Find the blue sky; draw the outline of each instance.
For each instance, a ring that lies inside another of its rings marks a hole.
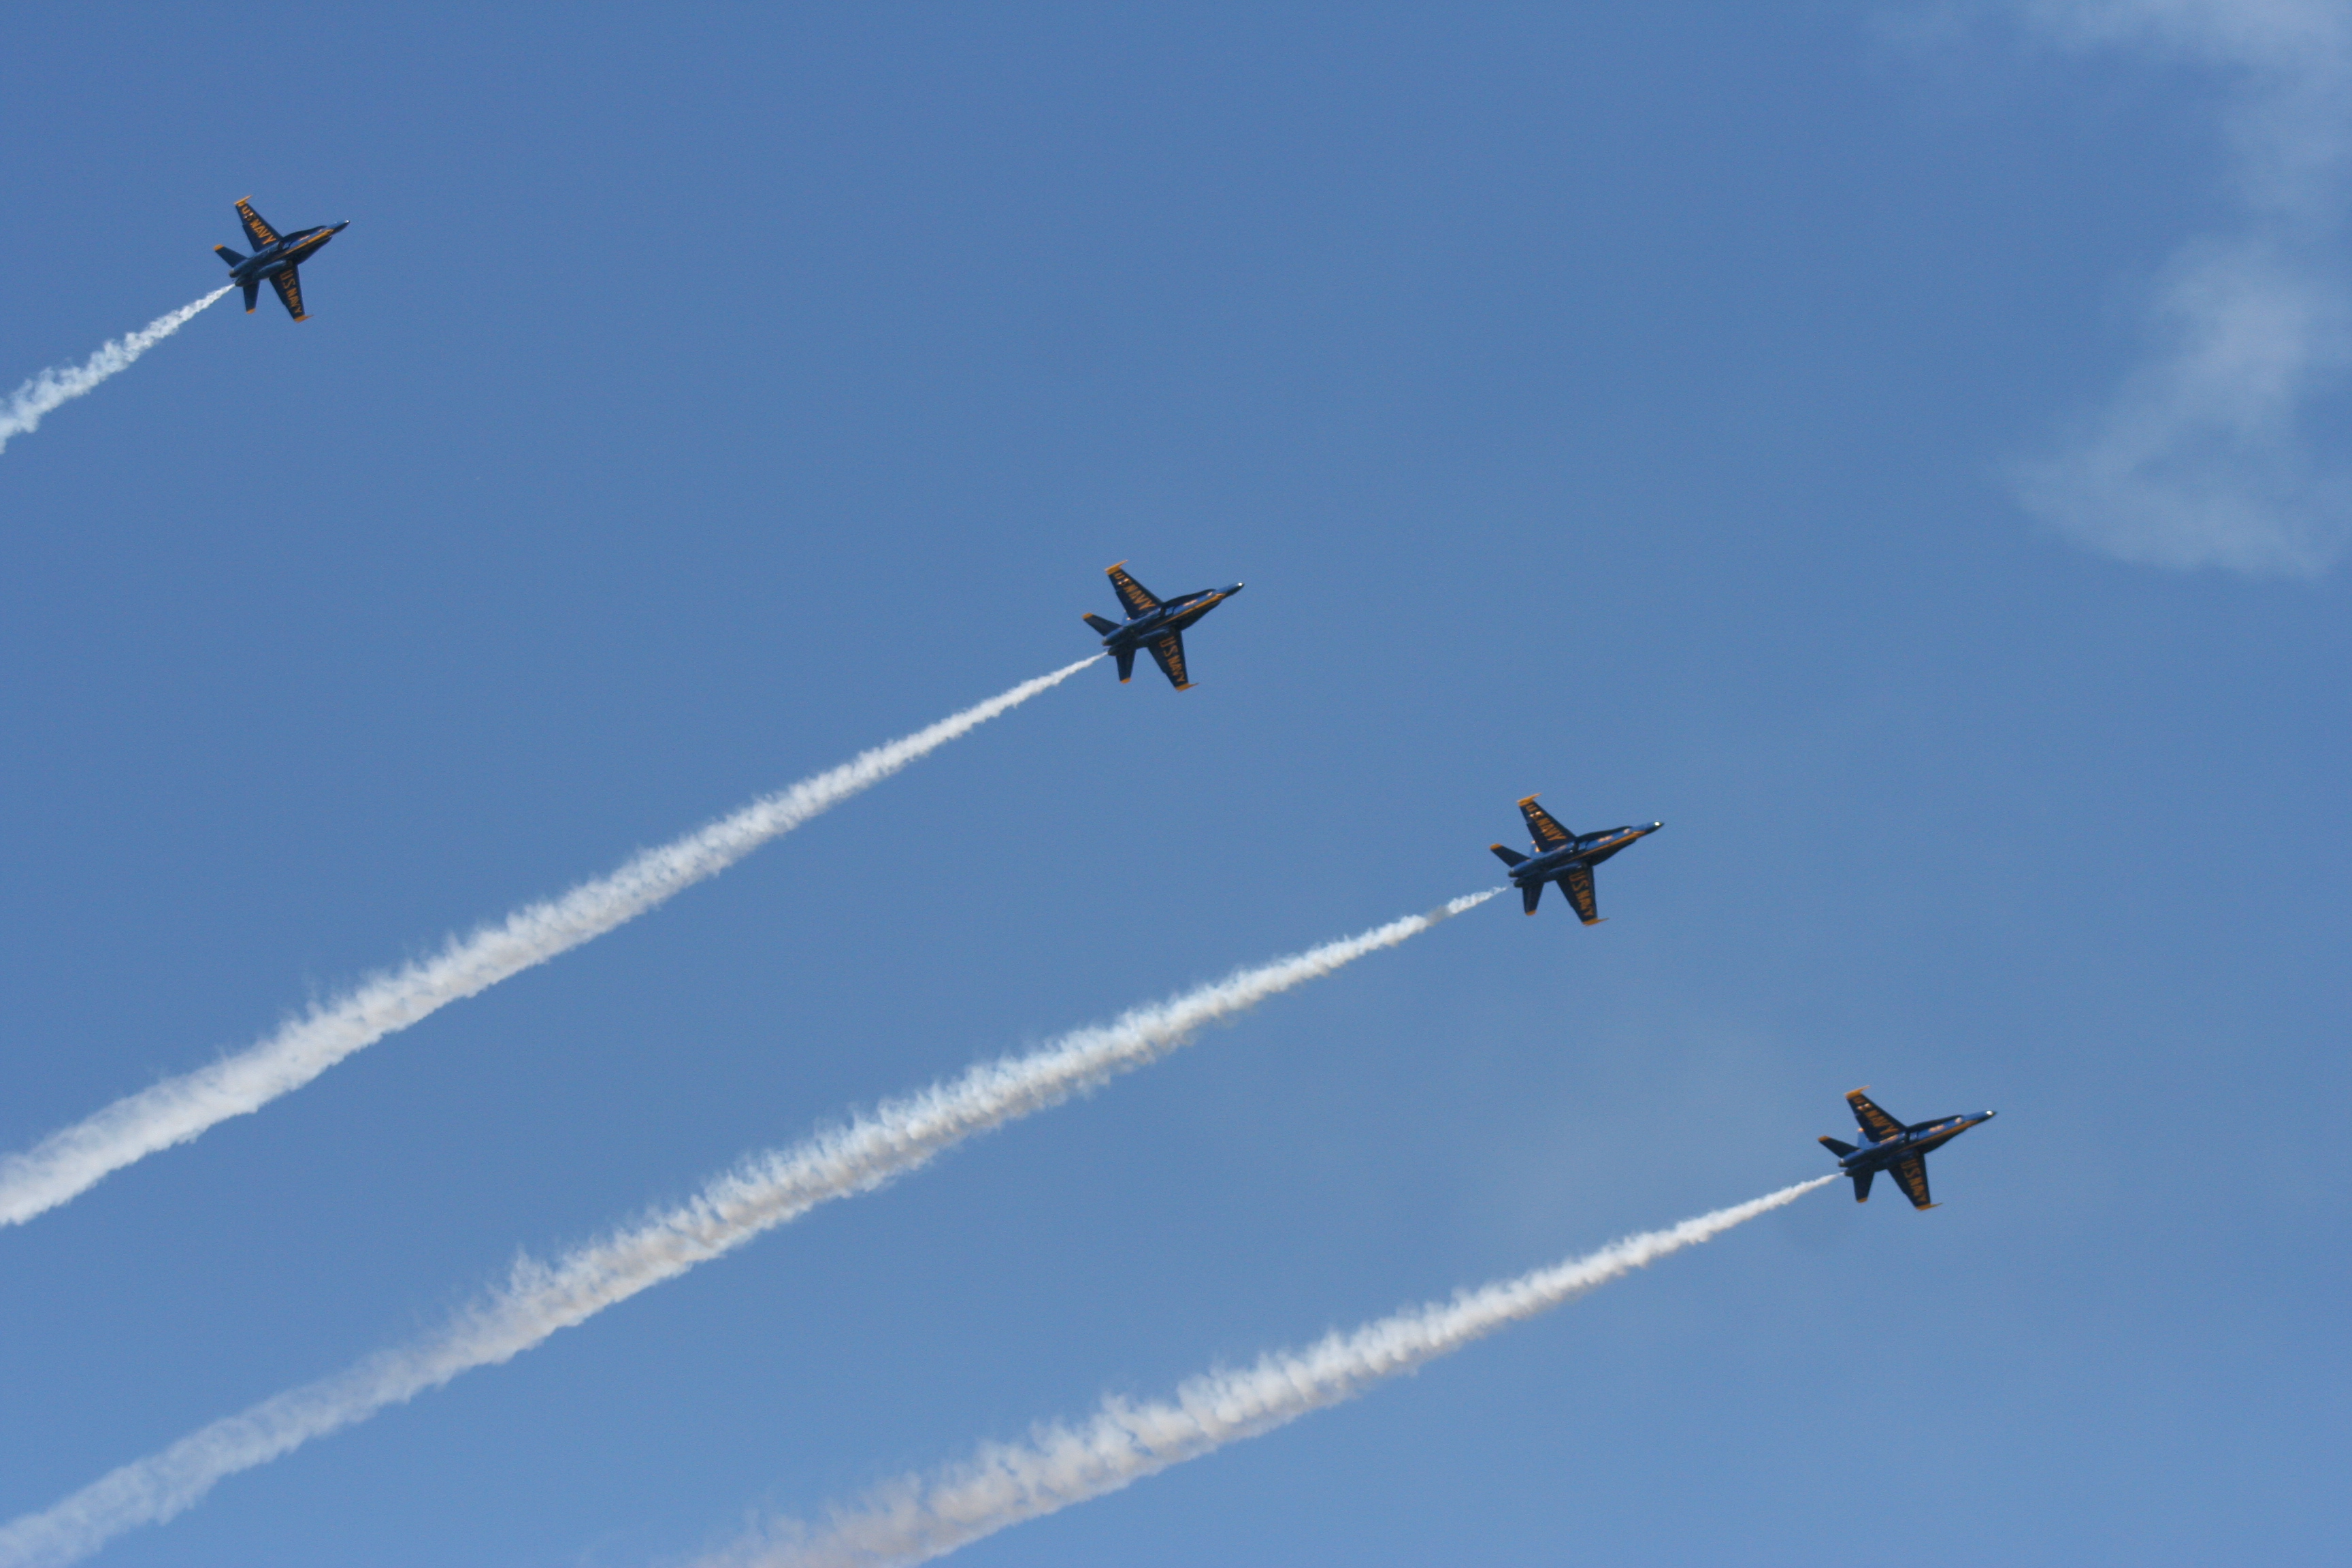
[[[221,306],[0,454],[1,1149],[262,1036],[289,1010],[863,748],[1083,655],[1115,559],[1161,592],[1247,581],[1192,640],[1195,692],[1090,670],[630,926],[370,1049],[306,1089],[0,1237],[0,1518],[33,1510],[193,1428],[416,1332],[499,1276],[871,1101],[1203,979],[1486,886],[1529,791],[1576,826],[1667,823],[1600,875],[1602,927],[1492,904],[1206,1036],[1192,1048],[274,1465],[108,1550],[110,1563],[664,1563],[1050,1418],[1817,1174],[1856,1083],[1904,1117],[2002,1110],[1936,1162],[1933,1214],[1826,1192],[1351,1405],[967,1550],[979,1563],[1801,1562],[1894,1538],[1923,1563],[2314,1561],[2346,1530],[2345,1152],[2326,1121],[2347,1093],[2343,542],[2345,19],[2335,5],[1947,7],[1094,8],[20,8],[0,61],[10,189],[0,384],[67,362],[215,286],[239,195],[283,226],[353,220],[304,276],[310,322]]]

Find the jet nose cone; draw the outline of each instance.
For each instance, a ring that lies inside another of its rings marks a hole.
[[[1237,594],[1242,591],[1245,584],[1237,583],[1225,589],[1223,593],[1228,595]]]
[[[1654,822],[1650,825],[1646,831],[1653,833],[1661,829],[1664,826],[1662,822]]]

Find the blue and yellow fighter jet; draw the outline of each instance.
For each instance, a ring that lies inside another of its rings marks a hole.
[[[1625,826],[1581,836],[1573,834],[1536,804],[1537,796],[1531,795],[1517,802],[1533,841],[1534,856],[1524,856],[1499,843],[1489,847],[1509,867],[1510,880],[1522,890],[1525,913],[1534,915],[1545,883],[1557,879],[1584,924],[1599,923],[1591,868],[1664,825],[1655,822],[1646,826]]]
[[[303,307],[298,267],[348,226],[348,222],[299,230],[282,237],[253,208],[249,197],[238,199],[235,206],[256,253],[247,256],[223,245],[214,249],[230,268],[233,283],[241,284],[247,313],[255,310],[260,283],[268,279],[295,321],[308,320]]]
[[[1178,691],[1191,689],[1181,633],[1223,602],[1243,589],[1241,583],[1221,589],[1201,590],[1164,601],[1152,595],[1124,570],[1124,562],[1106,569],[1128,617],[1122,625],[1089,613],[1083,617],[1102,637],[1102,647],[1115,657],[1120,682],[1130,680],[1137,650],[1145,648]]]
[[[1947,1117],[1907,1126],[1898,1122],[1858,1089],[1845,1095],[1865,1141],[1861,1148],[1824,1135],[1818,1140],[1836,1156],[1843,1170],[1853,1182],[1856,1202],[1866,1202],[1876,1173],[1888,1171],[1918,1211],[1937,1206],[1931,1202],[1924,1156],[1969,1129],[1995,1116],[1995,1111]]]

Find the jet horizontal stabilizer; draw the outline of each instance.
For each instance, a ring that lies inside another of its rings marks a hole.
[[[1106,636],[1113,634],[1120,629],[1118,624],[1099,616],[1089,613],[1083,617],[1089,626],[1097,632]]]
[[[1490,846],[1491,850],[1507,865],[1515,866],[1524,863],[1527,857],[1503,845],[1496,844]]]

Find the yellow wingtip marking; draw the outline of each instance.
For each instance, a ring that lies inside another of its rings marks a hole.
[[[1539,798],[1538,795],[1531,795],[1519,800],[1516,804],[1523,807],[1534,802]]]
[[[1117,563],[1106,569],[1107,574],[1119,570],[1127,564],[1126,560]]]

